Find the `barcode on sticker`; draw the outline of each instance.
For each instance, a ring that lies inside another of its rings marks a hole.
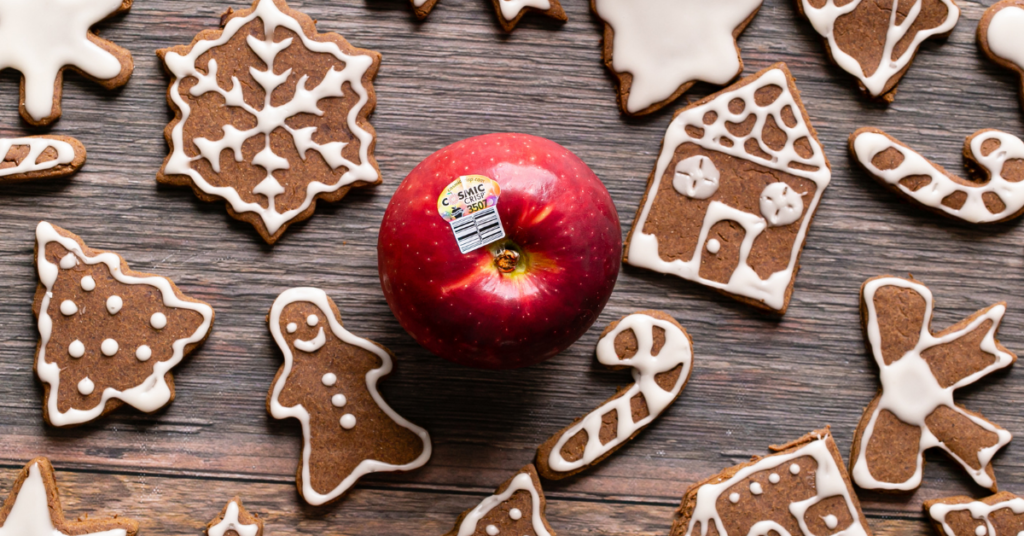
[[[461,252],[464,254],[506,237],[495,205],[488,208],[460,218],[450,222],[451,227]]]

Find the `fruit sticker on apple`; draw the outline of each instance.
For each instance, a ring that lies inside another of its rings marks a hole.
[[[451,182],[442,192],[438,200],[438,210],[442,218],[450,224],[460,250],[464,254],[499,240],[506,236],[496,207],[501,188],[496,181],[481,175],[465,175]]]

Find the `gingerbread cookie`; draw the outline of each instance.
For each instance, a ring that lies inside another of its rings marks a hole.
[[[642,115],[652,113],[677,99],[698,81],[724,85],[735,79],[743,70],[737,39],[759,10],[763,0],[721,0],[714,2],[699,0],[660,0],[637,3],[629,0],[591,0],[592,9],[605,24],[602,54],[605,64],[617,79],[619,105],[628,115]]]
[[[959,496],[925,501],[923,505],[931,520],[939,536],[1018,536],[1024,529],[1024,499],[1005,491],[978,501],[966,496]]]
[[[626,244],[625,263],[697,282],[756,307],[784,314],[790,299],[801,252],[813,215],[831,176],[830,166],[801,102],[797,88],[785,64],[778,63],[679,111],[668,127],[663,146]]]
[[[692,370],[692,343],[684,328],[669,315],[660,311],[647,310],[628,315],[606,327],[597,345],[597,359],[604,365],[618,369],[630,367],[635,382],[621,390],[594,411],[578,419],[543,443],[538,450],[535,462],[541,475],[549,479],[566,478],[599,463],[641,432],[675,401],[687,383]]]
[[[134,536],[138,530],[138,523],[131,519],[116,516],[112,518],[81,518],[77,521],[67,521],[64,516],[53,468],[48,459],[41,457],[30,461],[19,474],[12,487],[10,494],[0,510],[0,536]]]
[[[905,199],[935,213],[972,223],[990,223],[1014,219],[1024,212],[1024,142],[1012,135],[992,129],[979,130],[966,139],[963,152],[968,168],[982,176],[982,180],[964,179],[933,163],[895,138],[876,128],[860,128],[850,136],[849,145],[851,152],[859,164],[879,182]]]
[[[0,0],[0,70],[11,68],[21,72],[19,111],[24,120],[35,126],[47,125],[60,118],[63,72],[68,67],[108,89],[116,88],[127,83],[133,71],[133,61],[129,51],[97,36],[90,28],[100,22],[130,9],[133,0],[34,0],[27,2],[20,0]]]
[[[930,326],[934,300],[929,289],[916,280],[879,275],[866,281],[861,289],[861,308],[865,337],[880,371],[881,391],[868,406],[856,430],[851,457],[851,474],[860,488],[893,491],[909,491],[919,487],[923,476],[923,451],[939,446],[964,468],[977,484],[996,491],[995,477],[990,462],[995,453],[1012,439],[1010,433],[981,416],[954,403],[954,391],[1015,362],[1016,357],[997,341],[996,335],[1006,308],[1005,302],[989,306],[938,333],[932,333]]]
[[[397,414],[384,400],[377,389],[377,382],[391,372],[393,356],[386,348],[374,342],[355,336],[342,327],[340,312],[324,291],[314,288],[292,288],[284,292],[276,299],[268,316],[269,330],[284,356],[284,363],[277,373],[267,400],[267,411],[276,419],[296,418],[301,422],[304,444],[296,478],[299,492],[309,504],[320,505],[339,499],[363,476],[370,473],[414,470],[423,466],[431,456],[431,441],[428,433]]]
[[[1001,0],[990,7],[985,11],[979,23],[977,31],[977,38],[979,45],[989,58],[1002,67],[1015,71],[1021,78],[1021,98],[1024,105],[1024,45],[1024,0]]]
[[[567,16],[560,5],[559,0],[492,0],[500,24],[505,32],[511,32],[520,20],[527,12],[534,11],[563,22],[567,20]],[[410,0],[412,7],[417,18],[425,19],[436,4],[438,0]]]
[[[690,487],[684,496],[670,534],[674,536],[739,535],[872,536],[857,497],[854,493],[841,456],[827,428],[810,433],[785,445],[769,447],[775,453],[727,469]]]
[[[831,0],[797,0],[799,10],[810,22],[815,31],[824,38],[828,55],[835,64],[857,78],[860,90],[871,98],[889,102],[894,101],[898,83],[908,69],[922,42],[930,38],[948,36],[956,25],[960,12],[953,0],[915,0],[899,3],[894,0],[852,0],[842,3]]]
[[[217,517],[207,525],[205,532],[206,536],[263,536],[264,521],[245,510],[240,499],[236,496],[228,503]]]
[[[535,466],[527,465],[515,476],[498,487],[495,494],[485,499],[476,507],[461,514],[452,531],[448,532],[445,536],[497,536],[501,535],[514,536],[524,535],[547,536],[556,536],[545,517],[546,503]]]
[[[214,312],[208,304],[185,296],[168,278],[132,271],[118,254],[89,248],[78,236],[44,221],[37,225],[35,257],[39,280],[33,304],[40,337],[35,360],[35,372],[44,385],[44,419],[53,426],[79,425],[95,419],[126,403],[144,412],[153,412],[169,404],[174,398],[172,369],[207,337],[214,319]]]
[[[86,158],[86,149],[77,139],[65,136],[41,135],[18,138],[0,138],[0,155],[4,155],[0,161],[0,182],[64,177],[73,174],[81,168]]]
[[[190,44],[157,51],[172,76],[167,99],[176,115],[164,132],[171,151],[156,179],[163,183],[191,186],[199,198],[208,202],[226,200],[230,216],[252,224],[267,242],[273,244],[291,224],[311,217],[317,200],[338,201],[352,188],[382,182],[374,155],[375,133],[367,118],[377,103],[372,83],[380,62],[380,53],[353,47],[338,33],[317,33],[313,19],[287,6],[284,0],[256,0],[251,9],[226,13],[222,20],[223,30],[203,30]]]

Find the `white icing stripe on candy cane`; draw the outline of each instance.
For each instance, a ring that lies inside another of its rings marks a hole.
[[[358,181],[374,182],[379,176],[368,155],[374,136],[359,126],[357,118],[369,99],[369,94],[361,79],[373,64],[373,57],[368,55],[347,55],[336,43],[315,41],[307,37],[298,21],[282,12],[272,0],[261,0],[248,16],[231,18],[218,39],[196,42],[186,57],[170,51],[163,59],[174,77],[169,94],[182,116],[171,131],[171,152],[163,170],[167,174],[189,176],[202,191],[226,199],[236,213],[254,212],[259,215],[270,234],[276,233],[282,226],[308,208],[317,194],[334,191]],[[257,18],[262,21],[266,38],[261,41],[250,35],[246,44],[269,66],[265,72],[250,68],[250,73],[265,92],[265,101],[259,110],[244,102],[240,82],[233,77],[231,90],[225,90],[217,84],[217,61],[209,61],[208,73],[201,73],[196,65],[201,55],[214,48],[226,44],[244,25]],[[273,175],[274,171],[289,168],[289,161],[272,151],[269,133],[282,128],[290,134],[300,155],[304,158],[307,150],[317,150],[333,170],[343,166],[347,169],[333,185],[314,181],[307,186],[305,199],[300,206],[282,213],[275,209],[275,197],[285,191]],[[227,106],[241,108],[256,118],[257,126],[244,132],[230,125],[223,126],[223,137],[216,141],[199,138],[193,140],[200,149],[200,156],[190,157],[185,153],[184,127],[190,116],[191,108],[178,90],[181,82],[190,76],[198,81],[189,92],[194,97],[213,92],[223,96]],[[273,67],[276,56],[292,44],[293,38],[274,43],[273,36],[277,27],[286,28],[297,34],[303,46],[314,52],[329,54],[344,62],[346,66],[339,72],[332,67],[316,87],[306,88],[307,76],[300,77],[292,100],[279,106],[271,105],[273,90],[286,81],[291,70],[275,75]],[[267,206],[243,200],[233,187],[213,185],[191,166],[193,161],[204,158],[210,162],[214,171],[219,172],[220,152],[231,148],[237,161],[241,161],[242,145],[247,139],[261,135],[265,137],[264,149],[257,154],[251,163],[266,169],[266,176],[251,192],[268,197]],[[346,82],[359,99],[346,116],[348,129],[359,141],[359,164],[352,162],[341,155],[346,143],[334,142],[322,145],[312,141],[317,127],[293,128],[286,123],[287,118],[304,113],[323,115],[317,104],[320,99],[344,96],[343,87]]]
[[[29,153],[20,163],[15,166],[0,169],[0,177],[47,170],[62,165],[69,164],[75,160],[75,151],[73,146],[66,142],[50,138],[32,137],[14,138],[0,139],[0,160],[6,155],[12,147],[23,146],[29,147]],[[57,154],[57,158],[44,162],[37,162],[38,159],[46,148],[53,148]]]
[[[496,494],[486,498],[475,508],[466,514],[458,529],[457,536],[470,536],[475,533],[479,522],[493,509],[511,498],[514,493],[521,490],[527,491],[531,494],[532,516],[532,527],[537,536],[552,536],[547,530],[541,516],[540,496],[529,473],[519,473],[510,483],[506,490],[500,494]]]
[[[499,4],[502,17],[506,20],[510,21],[516,18],[522,10],[528,7],[532,7],[544,11],[551,9],[551,5],[550,0],[499,0]]]
[[[946,504],[938,503],[931,506],[928,510],[930,517],[942,525],[945,536],[956,536],[954,529],[946,522],[946,517],[950,512],[959,511],[968,511],[972,518],[983,521],[988,536],[1004,536],[998,534],[993,525],[989,516],[998,510],[1009,509],[1016,515],[1024,514],[1024,498],[1015,498],[1010,500],[1000,502],[990,505],[980,501],[976,501],[960,504]]]
[[[34,463],[31,467],[17,495],[13,506],[0,529],[0,536],[69,536],[54,527],[52,519],[47,490],[38,463]],[[84,534],[80,536],[126,536],[126,529],[115,529],[106,531]]]
[[[377,388],[378,380],[392,371],[392,360],[389,353],[367,340],[352,334],[342,327],[335,316],[326,293],[321,289],[306,287],[287,289],[274,301],[269,318],[269,328],[284,357],[284,365],[280,376],[273,386],[270,402],[270,414],[277,419],[295,418],[301,422],[304,441],[301,474],[304,500],[313,505],[322,505],[342,495],[364,475],[377,472],[408,471],[422,466],[430,459],[432,448],[429,432],[408,421],[392,409],[384,400]],[[324,315],[333,335],[344,343],[361,348],[378,356],[382,363],[380,367],[366,373],[366,383],[368,391],[381,410],[396,423],[417,435],[423,443],[423,451],[419,457],[405,465],[395,465],[373,460],[364,460],[336,487],[324,495],[313,489],[310,468],[310,459],[312,450],[309,412],[301,405],[285,406],[280,403],[279,397],[292,371],[294,358],[290,345],[281,330],[280,317],[285,307],[296,302],[308,302],[318,307]]]
[[[77,241],[60,235],[52,225],[45,221],[39,223],[36,230],[37,248],[37,268],[40,281],[46,290],[41,302],[38,325],[41,341],[36,362],[37,374],[41,381],[50,386],[47,408],[48,420],[56,427],[83,423],[99,417],[110,399],[118,399],[144,412],[153,412],[170,402],[171,390],[164,377],[183,359],[185,346],[203,341],[211,326],[214,311],[206,304],[187,301],[177,297],[169,280],[157,276],[143,277],[129,276],[121,271],[121,260],[116,254],[108,252],[93,256],[87,256]],[[190,310],[200,314],[204,322],[188,337],[175,340],[172,345],[173,353],[169,359],[154,363],[152,374],[138,385],[123,391],[108,386],[103,392],[102,396],[95,406],[87,410],[71,408],[64,412],[59,411],[58,400],[61,370],[57,363],[46,361],[46,349],[51,336],[53,322],[48,313],[53,287],[62,268],[46,259],[46,246],[52,242],[56,242],[69,251],[78,261],[88,265],[105,264],[113,278],[120,283],[132,285],[148,285],[160,290],[164,306]]]
[[[1018,6],[1013,5],[1002,8],[994,14],[990,20],[986,36],[989,52],[1005,60],[1014,63],[1019,69],[1024,69],[1024,9]]]
[[[785,303],[786,291],[793,276],[798,256],[812,217],[804,217],[794,243],[787,268],[762,279],[746,262],[756,238],[769,224],[759,215],[741,211],[717,201],[712,202],[707,211],[696,247],[690,260],[665,261],[659,256],[658,238],[643,231],[663,179],[678,147],[685,143],[692,143],[709,150],[723,153],[813,181],[817,187],[812,198],[806,202],[806,214],[812,215],[831,176],[822,148],[812,135],[789,88],[789,82],[783,69],[776,68],[767,71],[756,80],[742,87],[723,93],[711,101],[679,113],[669,125],[645,203],[632,231],[627,258],[628,264],[674,275],[734,294],[761,301],[771,308],[781,309]],[[745,236],[741,246],[739,262],[729,281],[724,283],[702,278],[699,274],[708,233],[715,223],[727,220],[736,221],[745,229]],[[767,147],[760,136],[768,117],[773,117],[775,124],[789,136],[782,150],[774,151]],[[783,88],[781,95],[767,107],[756,106],[754,96],[757,90],[773,85]],[[726,122],[740,123],[750,113],[756,114],[756,122],[749,134],[743,137],[733,136],[726,128]],[[745,142],[753,138],[764,152],[772,156],[771,160],[748,154],[744,148]],[[803,158],[794,150],[794,142],[802,138],[808,139],[812,152],[811,158]],[[785,106],[790,107],[797,122],[794,127],[787,126],[780,115]],[[732,114],[728,106],[731,101],[738,98],[745,102],[744,112]],[[686,131],[686,126],[700,126],[704,131],[702,138],[693,138]],[[704,125],[703,119],[707,112],[717,113],[715,123]],[[815,172],[788,167],[792,163],[815,167]],[[733,141],[731,148],[720,145],[717,141],[724,137]]]
[[[995,222],[1012,216],[1024,208],[1024,181],[1012,182],[1005,179],[1001,174],[1005,162],[1012,159],[1024,159],[1024,142],[1015,136],[991,129],[974,136],[970,145],[970,151],[973,158],[990,173],[990,178],[986,183],[975,186],[968,186],[955,181],[920,154],[896,142],[881,133],[865,131],[858,134],[853,143],[854,152],[857,159],[871,174],[896,187],[904,194],[924,205],[971,223]],[[895,169],[881,170],[872,163],[873,157],[888,149],[895,149],[903,155],[904,159]],[[929,183],[915,191],[899,183],[901,179],[915,175],[923,175],[932,179]],[[990,192],[996,194],[1006,207],[1001,212],[993,213],[986,207],[983,195]],[[956,192],[966,193],[966,201],[958,210],[942,204],[942,200]],[[991,139],[1000,141],[1000,147],[985,157],[980,148],[984,142]]]
[[[990,488],[994,483],[985,470],[995,453],[1013,438],[1010,433],[964,411],[954,404],[953,394],[956,389],[972,383],[995,370],[1006,367],[1013,363],[1013,356],[999,349],[994,337],[1006,309],[1001,305],[995,306],[976,318],[965,327],[937,338],[929,331],[934,299],[929,289],[922,284],[894,277],[871,280],[864,286],[863,299],[867,312],[867,335],[875,360],[879,367],[883,393],[860,439],[861,447],[851,471],[854,481],[864,489],[913,490],[920,486],[923,473],[923,452],[929,448],[940,447],[962,466],[980,486]],[[867,461],[867,451],[877,419],[882,410],[888,410],[902,422],[919,428],[921,432],[916,468],[912,478],[900,483],[881,482],[872,476]],[[913,290],[925,300],[926,307],[917,345],[897,360],[887,365],[882,354],[882,342],[874,296],[879,288],[893,286]],[[922,354],[929,349],[958,339],[973,331],[986,321],[992,323],[979,347],[996,358],[992,364],[943,389]],[[981,469],[974,469],[934,435],[927,427],[926,418],[942,405],[969,419],[980,427],[997,435],[999,441],[993,446],[982,449],[978,454]]]
[[[626,108],[628,113],[637,113],[672,96],[683,85],[697,80],[719,85],[726,84],[740,73],[741,67],[733,32],[760,7],[762,0],[641,0],[594,0],[595,12],[614,30],[612,69],[618,73],[629,73],[632,77]]]
[[[916,32],[910,44],[900,57],[893,59],[894,48],[908,33],[921,12],[924,0],[914,0],[913,5],[901,22],[897,23],[898,9],[891,9],[890,19],[880,60],[869,77],[857,60],[839,47],[834,30],[836,21],[842,16],[855,10],[863,0],[854,0],[837,8],[835,0],[826,0],[825,5],[819,8],[813,7],[809,0],[801,0],[802,10],[818,34],[826,38],[832,57],[841,68],[858,78],[872,96],[877,97],[883,94],[886,83],[909,64],[921,43],[930,37],[950,32],[957,23],[960,12],[952,0],[940,0],[947,10],[946,19],[937,27]]]
[[[631,435],[657,418],[675,399],[689,375],[692,364],[692,344],[688,336],[673,323],[643,314],[633,314],[622,319],[616,327],[598,342],[597,357],[602,364],[609,366],[630,366],[635,383],[625,394],[608,402],[590,413],[579,423],[565,431],[552,449],[548,461],[548,466],[555,471],[564,472],[572,471],[590,464],[628,439]],[[566,442],[584,429],[588,435],[588,441],[581,459],[571,462],[566,460],[561,452]],[[631,329],[637,338],[638,348],[634,356],[625,360],[620,359],[615,350],[615,340],[618,334]],[[599,436],[603,415],[612,411],[616,412],[618,425],[615,438],[603,445]],[[650,414],[637,422],[632,421],[631,399],[639,393],[643,394]],[[682,364],[678,379],[670,391],[663,390],[656,381],[656,375],[673,369]],[[655,326],[665,330],[665,343],[656,357],[652,355]]]
[[[222,520],[218,523],[207,530],[207,536],[223,536],[229,531],[235,531],[240,536],[256,536],[259,532],[259,524],[244,525],[239,521],[240,509],[237,502],[231,501],[228,505]]]
[[[717,508],[718,499],[730,488],[753,474],[773,469],[805,456],[813,458],[818,466],[815,472],[815,495],[807,499],[793,502],[788,506],[789,513],[797,520],[803,536],[815,536],[807,525],[805,517],[809,509],[824,500],[841,496],[852,519],[850,526],[831,536],[867,536],[868,532],[858,514],[853,497],[838,465],[828,447],[826,436],[812,441],[789,453],[768,456],[753,464],[739,470],[736,474],[724,481],[702,485],[697,491],[697,498],[687,531],[687,536],[706,536],[712,523],[718,534],[723,536],[727,533]],[[767,535],[769,530],[775,530],[782,536],[790,535],[776,520],[765,520],[754,524],[750,530],[749,535]],[[699,533],[694,530],[698,522],[701,526]]]

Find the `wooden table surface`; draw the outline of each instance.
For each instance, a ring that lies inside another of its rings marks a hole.
[[[510,36],[501,33],[489,0],[441,0],[426,22],[415,21],[407,0],[308,0],[291,4],[319,20],[319,30],[340,32],[356,45],[383,52],[373,123],[384,184],[318,207],[312,220],[292,227],[275,247],[267,247],[250,226],[229,218],[221,204],[202,203],[187,189],[157,186],[154,177],[167,151],[161,131],[171,116],[164,99],[168,81],[153,51],[189,41],[199,30],[215,27],[223,10],[247,4],[198,0],[139,0],[127,15],[100,25],[100,33],[134,53],[136,74],[122,91],[107,92],[75,75],[66,76],[62,118],[49,132],[77,136],[88,148],[87,166],[74,178],[0,186],[0,498],[27,459],[45,454],[54,462],[69,516],[121,514],[139,519],[144,536],[200,534],[203,526],[236,493],[267,522],[267,535],[438,535],[532,457],[537,444],[629,382],[629,373],[604,370],[592,356],[602,326],[638,308],[663,308],[689,329],[696,351],[693,377],[679,400],[641,436],[599,466],[563,482],[545,482],[550,523],[561,535],[666,535],[678,500],[691,483],[828,423],[847,458],[856,423],[878,387],[876,367],[864,349],[858,311],[858,286],[871,275],[912,273],[931,287],[939,305],[934,326],[940,329],[997,300],[1009,302],[1000,338],[1009,349],[1024,353],[1024,228],[1017,222],[978,228],[953,222],[902,203],[851,164],[846,137],[858,126],[879,126],[952,170],[962,170],[962,139],[981,127],[1024,133],[1015,77],[987,62],[974,43],[977,22],[990,2],[961,1],[962,18],[946,43],[926,43],[890,107],[865,102],[845,73],[827,62],[822,43],[788,0],[768,0],[740,40],[747,74],[780,60],[789,63],[833,168],[833,178],[811,228],[788,315],[777,321],[684,280],[626,267],[596,327],[568,350],[543,365],[511,372],[478,371],[451,365],[420,348],[398,325],[381,294],[376,267],[376,233],[389,198],[404,176],[426,155],[458,139],[494,131],[521,131],[551,138],[580,155],[607,184],[627,234],[669,120],[682,101],[644,119],[626,119],[615,104],[613,84],[600,59],[601,26],[585,0],[563,0],[570,20],[564,26],[531,14]],[[209,342],[175,371],[177,399],[167,410],[146,416],[127,407],[87,426],[62,431],[42,424],[41,389],[31,370],[38,332],[29,308],[37,281],[32,256],[34,227],[41,217],[81,235],[91,246],[121,252],[134,269],[170,276],[186,293],[213,304],[218,316]],[[263,319],[276,295],[290,286],[321,286],[336,300],[349,330],[389,346],[397,355],[397,371],[381,388],[395,410],[431,431],[434,458],[419,472],[366,477],[343,501],[319,509],[302,504],[293,483],[301,440],[298,422],[272,420],[265,411],[266,392],[281,361]],[[860,494],[871,527],[880,534],[930,534],[921,509],[922,500],[955,494],[988,495],[941,455],[929,455],[922,489],[908,495]],[[1024,434],[1024,366],[1020,365],[961,392],[958,400],[1016,434]],[[994,459],[1000,489],[1024,493],[1024,440],[1018,438]],[[0,79],[0,135],[34,133],[17,116],[18,74],[8,70]],[[701,97],[715,88],[699,84],[688,96]]]

